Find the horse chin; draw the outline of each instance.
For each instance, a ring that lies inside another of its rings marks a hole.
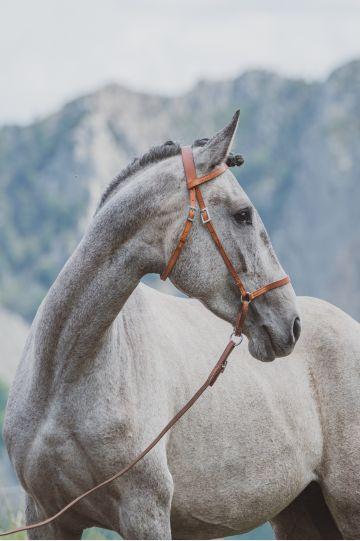
[[[259,340],[254,337],[250,337],[248,344],[248,348],[251,355],[256,359],[263,362],[270,362],[274,361],[277,356],[274,351],[270,340],[266,338],[266,339]]]

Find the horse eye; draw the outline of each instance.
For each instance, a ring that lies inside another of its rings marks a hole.
[[[250,224],[252,223],[251,210],[250,208],[246,208],[234,214],[234,218],[237,223],[240,224]]]

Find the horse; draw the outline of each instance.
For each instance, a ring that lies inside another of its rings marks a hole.
[[[278,539],[323,539],[360,538],[360,500],[358,488],[360,474],[359,437],[360,393],[360,341],[359,324],[338,308],[320,299],[297,297],[302,326],[301,335],[293,352],[286,358],[264,363],[256,362],[248,350],[248,340],[235,350],[227,368],[212,390],[201,399],[176,426],[158,451],[160,463],[166,462],[172,485],[171,505],[162,535],[179,539],[209,539],[244,533],[269,520]],[[144,435],[143,445],[188,398],[209,370],[209,362],[220,350],[232,329],[228,323],[215,316],[196,300],[171,297],[140,284],[124,307],[119,319],[120,335],[128,350],[126,373],[135,373],[134,378],[124,377],[132,386],[127,391],[131,403],[147,409],[148,416],[139,415],[135,424]],[[131,538],[142,537],[148,531],[139,525],[145,520],[144,506],[138,498],[139,487],[146,493],[148,477],[147,468],[144,463],[138,470],[138,476],[123,481],[123,495],[129,495],[134,506],[129,522],[131,530],[122,531]],[[149,430],[148,421],[161,416],[161,421]],[[169,408],[165,415],[163,410],[165,403]]]
[[[4,438],[11,461],[26,494],[26,519],[28,524],[55,513],[71,499],[127,464],[149,441],[186,400],[219,351],[219,344],[235,321],[241,297],[206,230],[197,223],[170,277],[175,286],[187,294],[189,299],[170,298],[138,284],[146,273],[161,273],[173,249],[186,215],[186,188],[179,144],[164,144],[136,160],[118,175],[106,190],[85,235],[51,287],[35,317],[9,396],[4,425]],[[323,415],[331,421],[334,404],[317,380],[325,369],[324,356],[335,360],[328,375],[347,391],[339,360],[347,355],[352,398],[356,398],[355,369],[359,346],[357,324],[334,308],[329,309],[316,300],[301,306],[307,332],[302,339],[302,348],[293,349],[300,336],[299,306],[291,284],[269,292],[251,305],[244,329],[247,347],[237,350],[230,367],[217,384],[157,447],[127,475],[84,500],[52,524],[29,531],[30,538],[79,539],[84,529],[95,525],[116,531],[126,538],[207,538],[246,530],[269,519],[286,524],[287,509],[311,482],[326,479],[318,474],[320,466],[329,467],[327,487],[335,486],[340,470],[330,467],[339,458],[340,446],[331,454],[325,443]],[[258,213],[228,168],[216,179],[202,188],[223,244],[248,287],[254,289],[284,274]],[[238,121],[237,113],[229,124],[205,143],[192,145],[198,175],[206,175],[228,158]],[[343,495],[350,485],[349,478],[343,485]],[[342,442],[351,447],[349,434]],[[336,500],[338,507],[343,509],[342,500]],[[339,433],[328,423],[333,434]],[[289,356],[285,362],[277,358]]]

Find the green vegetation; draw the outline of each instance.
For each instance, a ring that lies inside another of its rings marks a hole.
[[[117,540],[122,538],[119,535],[112,531],[98,528],[91,528],[84,531],[82,539],[87,540]],[[5,519],[0,520],[0,531],[4,531],[14,529],[20,525],[20,524],[24,524],[24,518],[22,513],[14,514],[12,510],[8,508],[7,514]],[[21,532],[16,534],[2,538],[2,539],[15,540],[24,540],[28,538],[26,532]]]
[[[4,419],[7,396],[8,391],[7,387],[4,383],[0,381],[0,454],[1,454],[3,447],[2,432],[2,428]]]
[[[78,180],[75,174],[81,169],[80,164],[76,163],[73,154],[73,133],[84,114],[74,106],[67,109],[55,120],[53,117],[27,128],[2,128],[0,132],[0,303],[30,320],[46,292],[74,247],[79,237],[78,224],[87,206],[87,192]]]
[[[91,540],[115,540],[122,539],[118,534],[112,531],[104,529],[96,528],[91,528],[86,530],[85,530],[82,536],[82,539]]]

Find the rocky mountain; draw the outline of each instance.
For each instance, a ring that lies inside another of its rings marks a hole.
[[[216,82],[202,81],[181,97],[164,97],[138,93],[117,85],[111,85],[69,103],[54,115],[27,126],[5,126],[0,129],[0,302],[30,320],[43,296],[78,240],[102,191],[110,180],[132,157],[146,151],[149,146],[171,139],[189,143],[196,137],[209,136],[227,122],[236,108],[241,107],[241,119],[235,148],[245,156],[246,163],[236,174],[263,217],[282,263],[291,276],[297,292],[326,298],[356,317],[360,317],[360,297],[356,294],[360,284],[360,231],[359,220],[360,186],[358,170],[360,151],[360,61],[354,61],[336,70],[324,81],[310,83],[302,80],[290,80],[265,71],[251,71],[231,80]]]

